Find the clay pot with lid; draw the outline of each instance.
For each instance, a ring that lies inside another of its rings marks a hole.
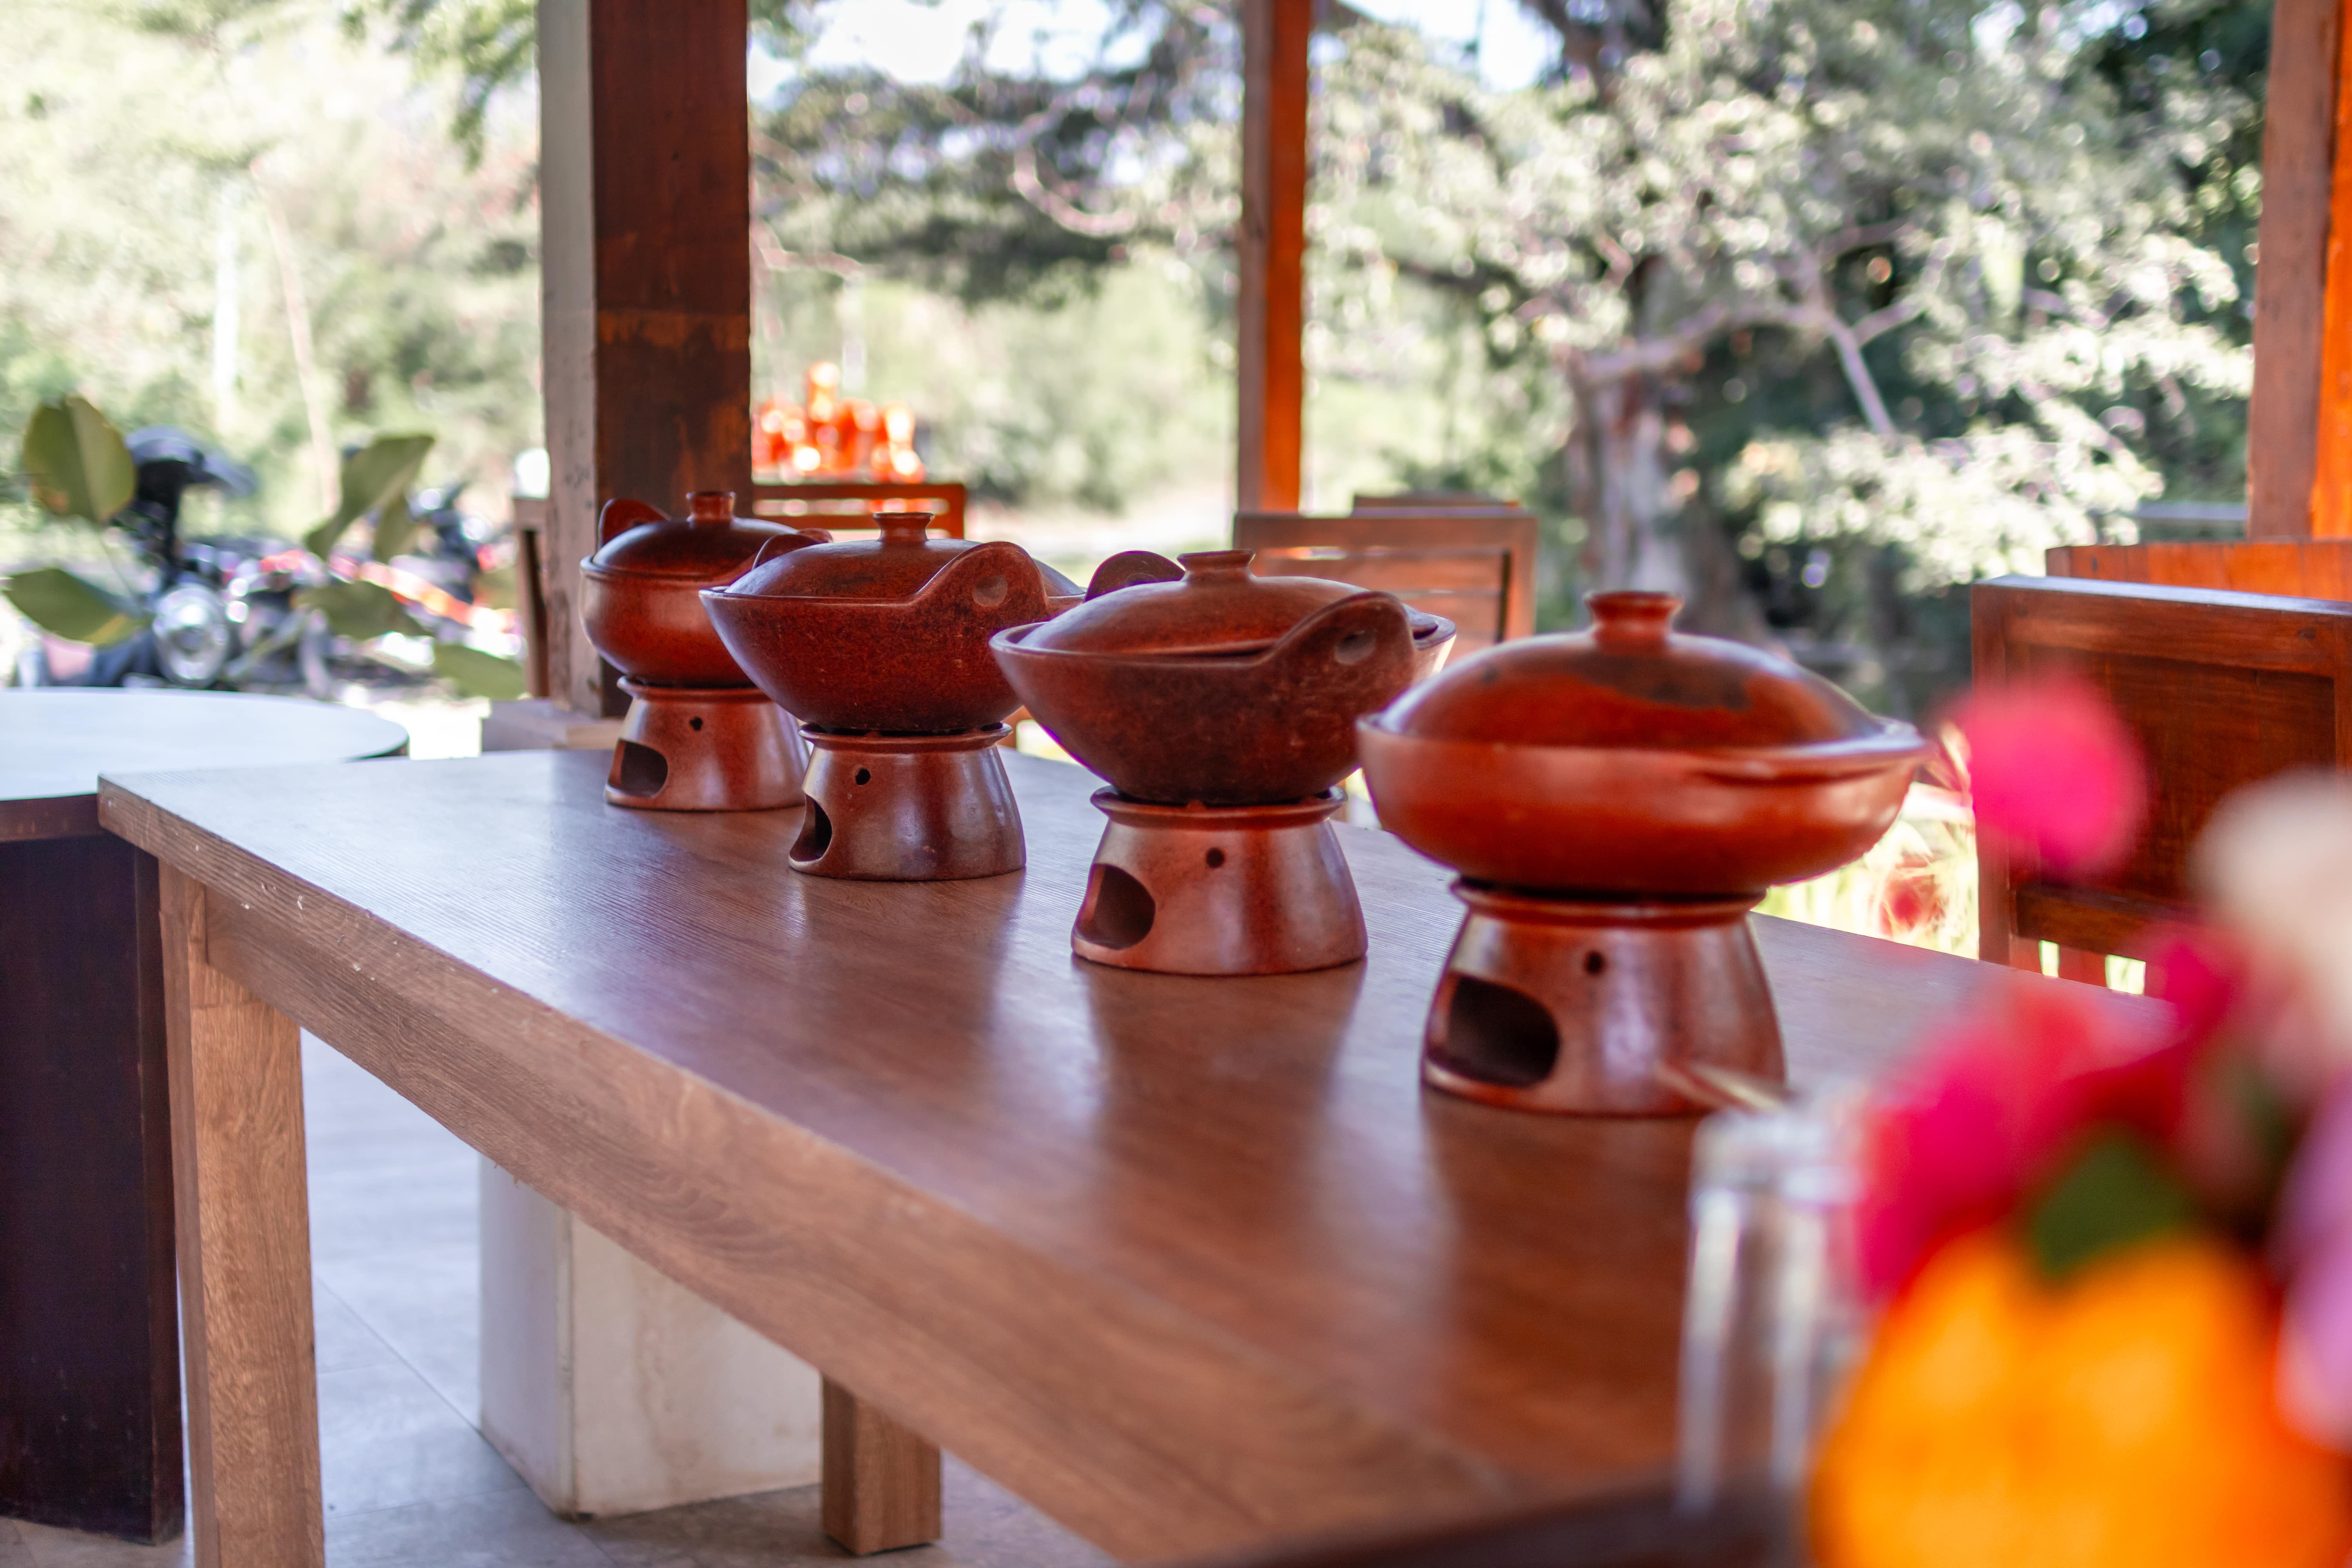
[[[1297,800],[1327,790],[1356,767],[1356,720],[1382,707],[1442,663],[1455,630],[1451,623],[1411,609],[1392,595],[1316,578],[1254,575],[1249,551],[1225,551],[1182,555],[1183,578],[1097,597],[1053,621],[999,635],[997,658],[1025,706],[1072,755],[1131,800],[1166,805],[1247,805]]]
[[[1591,595],[1591,631],[1504,643],[1476,655],[1358,726],[1365,775],[1384,827],[1462,876],[1455,889],[1471,909],[1430,1015],[1423,1073],[1432,1085],[1494,1103],[1560,1112],[1654,1114],[1701,1109],[1687,1087],[1713,1069],[1778,1082],[1784,1076],[1777,1019],[1745,916],[1770,886],[1822,874],[1864,854],[1891,825],[1927,746],[1909,725],[1873,716],[1824,679],[1752,647],[1670,631],[1680,601],[1668,595],[1623,592]]]
[[[1033,715],[1080,762],[1110,782],[1095,801],[1109,820],[1072,936],[1079,956],[1116,966],[1193,974],[1279,973],[1327,967],[1362,957],[1366,937],[1351,877],[1329,820],[1344,802],[1335,785],[1355,766],[1355,720],[1388,702],[1442,661],[1454,631],[1451,624],[1411,610],[1392,595],[1312,578],[1253,576],[1248,551],[1184,555],[1184,578],[1098,595],[1055,620],[999,634],[994,644],[999,661]]]
[[[1013,543],[929,537],[928,513],[881,513],[879,538],[832,542],[761,561],[737,581],[704,594],[709,618],[728,649],[758,684],[806,724],[841,731],[937,734],[968,731],[1000,722],[1020,704],[989,653],[989,637],[1003,627],[1045,619],[1057,606],[1079,603],[1083,591]]]
[[[700,602],[702,589],[732,582],[763,550],[771,555],[821,543],[830,537],[820,531],[801,531],[734,515],[732,492],[704,490],[688,496],[688,516],[674,520],[645,501],[620,498],[607,503],[600,518],[598,550],[582,563],[582,619],[593,644],[621,672],[633,701],[607,781],[606,799],[613,804],[645,809],[704,810],[766,809],[798,804],[805,753],[789,721],[755,688],[721,642]]]
[[[996,748],[1019,701],[990,653],[990,637],[1003,627],[1043,620],[1083,600],[1082,590],[1013,543],[930,537],[927,513],[880,513],[879,538],[834,542],[759,561],[734,584],[700,595],[723,645],[763,691],[803,720],[803,735],[815,751],[806,783],[811,806],[790,858],[797,870],[872,879],[953,879],[1016,870],[1025,860],[1017,809]],[[1175,574],[1173,564],[1138,553],[1105,564],[1102,585]]]
[[[626,677],[656,685],[690,687],[745,686],[752,683],[719,639],[698,596],[701,590],[735,582],[764,549],[772,554],[826,542],[831,535],[816,530],[803,531],[734,515],[732,492],[701,491],[688,496],[688,516],[675,520],[643,500],[619,498],[607,503],[600,516],[598,549],[582,563],[583,626],[601,654]]]

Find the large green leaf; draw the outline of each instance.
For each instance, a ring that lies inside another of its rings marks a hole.
[[[481,571],[475,579],[474,598],[477,605],[488,608],[512,610],[516,605],[517,572],[512,563]]]
[[[370,582],[341,580],[296,592],[296,605],[319,609],[332,632],[358,642],[394,632],[423,636],[426,629],[412,616],[400,600],[386,588]]]
[[[324,561],[352,523],[371,512],[380,513],[397,500],[404,515],[406,493],[436,440],[431,435],[381,436],[343,460],[341,470],[339,504],[333,513],[304,536],[305,547]]]
[[[2059,1176],[2027,1207],[2025,1230],[2029,1249],[2045,1277],[2057,1281],[2105,1253],[2193,1225],[2200,1215],[2194,1198],[2155,1151],[2136,1134],[2112,1129],[2095,1135]]]
[[[47,632],[68,640],[100,646],[119,642],[146,626],[149,616],[118,596],[62,568],[42,568],[14,574],[5,580],[5,596],[17,611]]]
[[[436,673],[452,682],[463,695],[510,701],[526,696],[528,685],[523,668],[518,661],[490,654],[459,644],[440,641],[435,645],[434,660]]]
[[[404,496],[395,496],[378,510],[371,548],[373,558],[379,563],[387,563],[407,551],[417,529],[416,521],[406,503]]]
[[[135,492],[135,468],[121,435],[97,408],[77,395],[40,404],[28,423],[24,438],[22,468],[30,479],[37,501],[50,512],[102,524],[129,504]]]

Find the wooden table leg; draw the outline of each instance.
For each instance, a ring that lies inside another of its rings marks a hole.
[[[194,1556],[198,1568],[268,1564],[273,1568],[321,1568],[324,1558],[299,1035],[295,1025],[206,963],[205,889],[165,865],[160,879]]]
[[[823,1528],[829,1537],[853,1553],[861,1555],[936,1542],[941,1533],[941,1479],[940,1449],[933,1444],[828,1378],[823,1384]]]

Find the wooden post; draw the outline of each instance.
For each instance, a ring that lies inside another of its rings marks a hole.
[[[299,1036],[295,1025],[207,963],[205,889],[166,864],[160,877],[168,1057],[195,1568],[268,1563],[274,1568],[323,1568],[324,1553]]]
[[[580,628],[577,563],[593,550],[596,510],[612,497],[635,495],[677,512],[689,489],[750,489],[750,195],[746,0],[703,0],[688,6],[646,0],[541,0],[538,13],[541,92],[544,386],[551,485],[544,538],[550,688],[554,700],[586,715],[617,716],[626,700]]]
[[[2278,0],[2274,10],[2266,100],[2263,209],[2259,230],[2254,377],[2250,421],[2249,535],[2255,538],[2296,539],[2313,535],[2315,489],[2321,479],[2323,404],[2323,321],[2330,337],[2352,331],[2352,316],[2328,309],[2328,296],[2352,290],[2352,258],[2337,264],[2343,279],[2330,289],[2330,258],[2352,236],[2333,237],[2341,48],[2341,0]],[[2352,516],[2331,522],[2329,531],[2352,532]],[[2337,354],[2339,374],[2352,374],[2352,354]],[[2343,473],[2335,482],[2352,482],[2352,473]]]
[[[1308,172],[1307,140],[1309,57],[1315,0],[1244,0],[1243,201],[1237,244],[1238,398],[1237,510],[1297,510],[1302,492],[1305,205]]]
[[[932,1542],[942,1531],[940,1455],[936,1446],[828,1378],[823,1384],[823,1464],[822,1525],[827,1535],[852,1553],[861,1555]]]

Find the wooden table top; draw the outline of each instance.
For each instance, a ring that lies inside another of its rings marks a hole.
[[[184,690],[44,688],[0,689],[0,841],[97,830],[94,802],[100,773],[279,765],[392,755],[405,749],[408,735],[400,725],[359,710],[296,698]]]
[[[1424,1094],[1416,1071],[1424,1012],[1461,914],[1444,871],[1383,834],[1341,828],[1371,936],[1366,963],[1311,975],[1206,980],[1107,970],[1073,958],[1067,938],[1101,824],[1078,768],[1011,756],[1030,848],[1026,872],[959,884],[872,884],[805,878],[786,868],[799,813],[689,816],[606,807],[601,753],[520,753],[381,768],[109,777],[104,822],[208,886],[210,962],[312,1028],[541,1191],[1116,1552],[1213,1551],[1282,1532],[1528,1496],[1665,1464],[1671,1455],[1690,1122],[1552,1121]],[[1757,921],[1796,1076],[1876,1069],[1991,973],[1974,963],[1775,920]]]

